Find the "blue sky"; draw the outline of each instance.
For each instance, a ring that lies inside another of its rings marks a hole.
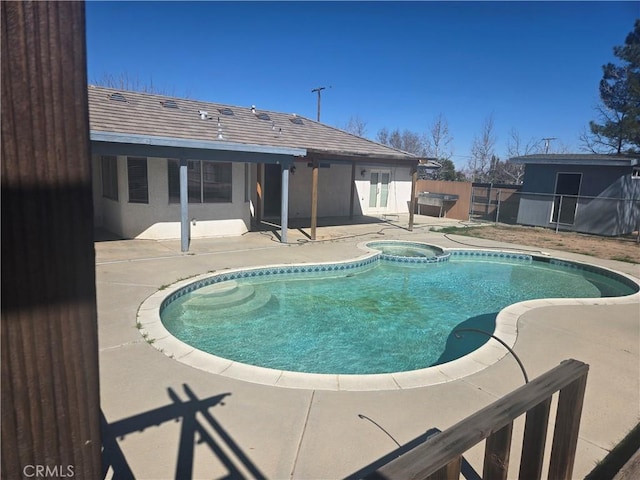
[[[440,112],[448,120],[456,166],[466,167],[473,137],[480,135],[485,118],[493,114],[498,156],[505,158],[509,132],[515,127],[523,140],[557,137],[556,143],[578,152],[580,133],[594,117],[603,64],[616,60],[611,49],[622,43],[640,14],[640,3],[630,2],[151,2],[90,1],[86,3],[88,74],[90,84],[110,74],[116,78],[124,74],[179,96],[239,106],[255,105],[260,109],[294,113],[316,119],[317,94],[310,91],[323,85],[321,122],[343,128],[353,115],[366,122],[366,136],[373,139],[382,127],[426,133]]]

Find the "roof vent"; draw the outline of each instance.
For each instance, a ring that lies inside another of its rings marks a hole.
[[[257,113],[257,118],[261,120],[265,120],[267,121],[271,120],[269,115],[266,113],[262,112],[258,114]]]
[[[109,99],[115,101],[124,102],[126,103],[127,101],[123,94],[119,93],[113,93],[109,95]]]
[[[297,125],[304,125],[304,123],[302,119],[294,115],[295,116],[289,119],[292,123],[293,123]]]
[[[223,108],[218,109],[218,111],[223,115],[233,116],[234,114],[233,110],[227,107]]]
[[[256,113],[256,109],[255,105],[252,105],[251,110],[251,111],[254,115]]]
[[[167,101],[162,101],[160,102],[163,107],[166,108],[178,109],[178,107],[177,103],[173,100],[165,100]]]

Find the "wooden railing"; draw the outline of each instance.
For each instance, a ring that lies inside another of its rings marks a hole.
[[[548,478],[556,480],[571,480],[578,437],[578,433],[589,366],[577,360],[566,360],[556,367],[479,411],[369,474],[367,479],[459,479],[461,470],[462,457],[469,449],[486,439],[483,470],[483,479],[507,479],[514,419],[526,414],[521,458],[518,479],[541,479],[552,396],[559,391],[554,431],[549,463]]]

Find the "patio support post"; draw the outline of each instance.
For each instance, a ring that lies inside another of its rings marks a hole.
[[[282,181],[281,204],[281,243],[287,243],[288,216],[289,192],[289,164],[283,163],[281,167],[282,169]]]
[[[356,189],[355,179],[356,171],[356,162],[352,162],[351,175],[351,184],[350,182],[351,187],[350,198],[350,211],[349,218],[353,220],[354,212],[354,201]]]
[[[265,163],[259,163],[257,166],[257,174],[256,189],[257,199],[256,212],[255,216],[258,224],[261,224],[263,218],[264,200],[264,189],[265,167]]]
[[[312,187],[311,192],[312,196],[311,201],[311,240],[316,240],[317,220],[317,214],[318,192],[318,161],[313,159],[312,166]]]
[[[416,198],[417,180],[418,176],[417,172],[417,168],[415,166],[412,168],[411,193],[410,203],[409,210],[409,221],[408,230],[413,232],[414,220],[414,213],[416,206]]]
[[[188,179],[187,160],[184,158],[180,158],[180,165],[179,169],[180,173],[179,177],[180,181],[180,204],[181,226],[181,252],[187,252],[189,248],[190,232],[190,228],[188,214]]]

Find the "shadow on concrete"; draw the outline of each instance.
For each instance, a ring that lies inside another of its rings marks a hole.
[[[175,474],[174,479],[191,479],[193,475],[194,444],[206,444],[224,466],[228,473],[227,478],[241,479],[246,478],[237,466],[240,462],[252,479],[266,479],[265,475],[256,467],[226,431],[209,412],[212,407],[225,405],[223,400],[231,393],[225,393],[204,399],[199,399],[187,385],[183,383],[183,389],[189,399],[182,401],[173,389],[168,388],[168,395],[172,403],[128,418],[109,423],[102,412],[101,418],[102,437],[103,479],[112,470],[114,480],[136,479],[117,440],[122,439],[128,434],[142,431],[150,427],[159,425],[166,422],[182,420]],[[209,433],[205,426],[215,431],[220,440],[216,441]],[[233,460],[226,452],[233,452]]]
[[[114,241],[123,240],[123,238],[108,230],[101,227],[95,227],[94,230],[94,242],[99,242]]]
[[[397,458],[420,445],[441,432],[441,430],[434,427],[407,443],[394,450],[388,454],[376,460],[368,465],[346,477],[345,480],[356,480],[364,478],[373,480],[377,479],[381,480],[387,478],[375,472],[380,468]],[[477,473],[464,457],[462,458],[461,471],[462,477],[468,480],[481,480],[481,476]]]

